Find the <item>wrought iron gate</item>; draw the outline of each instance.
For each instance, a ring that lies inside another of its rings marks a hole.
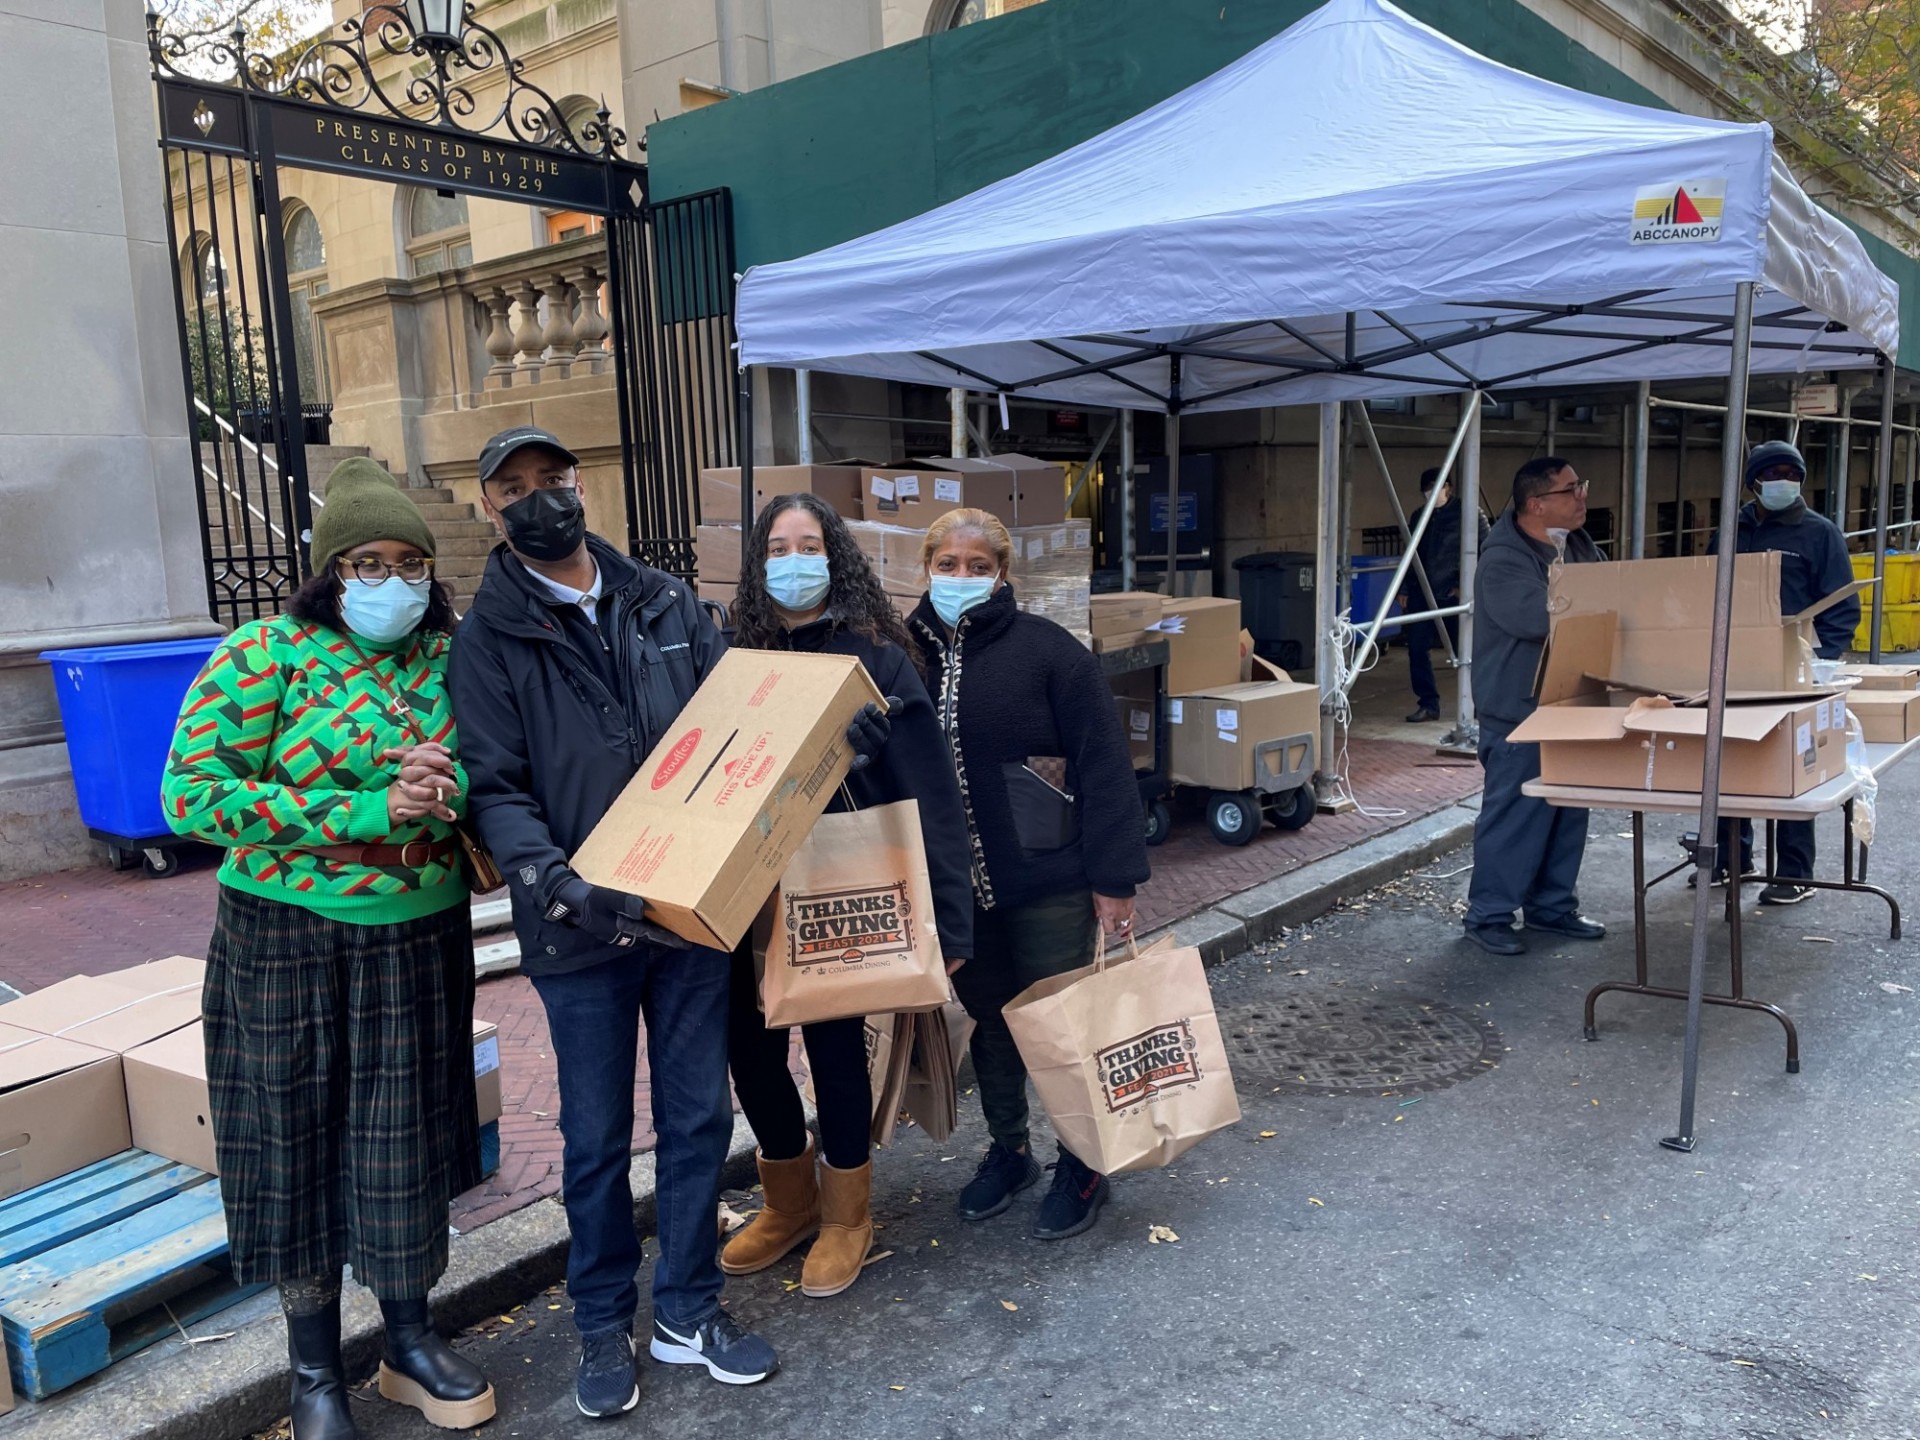
[[[691,578],[698,469],[734,463],[732,226],[728,194],[716,191],[655,203],[644,167],[621,156],[628,139],[605,110],[569,120],[552,97],[528,80],[497,34],[476,21],[469,2],[457,38],[418,34],[397,5],[345,23],[286,57],[248,51],[243,33],[191,52],[149,16],[149,45],[157,96],[197,498],[203,519],[209,611],[228,624],[276,612],[308,572],[305,538],[318,505],[306,468],[301,365],[280,214],[279,168],[285,166],[577,210],[603,217],[607,236],[607,280],[629,551],[646,562]]]

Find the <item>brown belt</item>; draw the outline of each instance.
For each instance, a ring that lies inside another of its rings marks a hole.
[[[450,837],[436,840],[416,839],[401,844],[375,843],[301,847],[304,852],[339,862],[373,868],[398,868],[419,870],[436,861],[443,861],[458,855],[459,843]]]

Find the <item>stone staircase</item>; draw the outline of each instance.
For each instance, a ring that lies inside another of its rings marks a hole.
[[[214,527],[210,548],[217,568],[229,573],[228,589],[243,600],[258,590],[267,608],[275,608],[265,581],[243,578],[250,567],[244,563],[249,543],[256,554],[304,543],[286,536],[286,522],[276,485],[259,483],[260,461],[255,453],[229,439],[221,449],[217,468],[212,444],[203,444],[203,488]],[[486,557],[495,540],[494,530],[471,505],[457,502],[450,488],[422,487],[407,490],[435,535],[437,555],[436,574],[453,594],[456,611],[463,614],[484,571]],[[364,446],[306,446],[305,459],[313,493],[321,495],[330,472],[343,460],[370,454]],[[225,478],[224,508],[230,534],[223,534],[218,523],[224,495],[215,474]]]

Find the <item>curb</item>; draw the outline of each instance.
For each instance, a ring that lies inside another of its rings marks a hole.
[[[268,1428],[287,1413],[287,1367],[284,1335],[271,1292],[246,1303],[255,1310],[227,1341],[184,1346],[165,1341],[145,1353],[154,1363],[123,1362],[66,1395],[37,1403],[24,1399],[0,1428],[12,1440],[228,1440]],[[449,1268],[432,1295],[434,1318],[443,1332],[463,1329],[502,1312],[564,1278],[569,1242],[564,1208],[558,1198],[547,1198],[450,1241]],[[343,1350],[349,1375],[364,1379],[377,1367],[382,1321],[372,1294],[349,1284],[343,1294]],[[653,1154],[634,1155],[630,1169],[635,1223],[642,1235],[653,1234],[656,1216]],[[736,1114],[722,1186],[735,1189],[752,1183],[754,1141],[744,1118]],[[217,1331],[224,1316],[216,1315],[194,1327],[201,1332]]]
[[[1341,898],[1361,893],[1470,842],[1479,807],[1476,795],[1343,851],[1303,865],[1288,874],[1248,889],[1144,937],[1148,940],[1176,931],[1182,944],[1199,948],[1205,965],[1213,967],[1248,948],[1330,911]]]
[[[230,1340],[185,1347],[163,1343],[144,1353],[150,1363],[132,1359],[62,1397],[37,1404],[26,1400],[0,1427],[10,1440],[229,1440],[272,1426],[286,1412],[286,1343],[269,1294],[230,1312],[240,1323]],[[1470,841],[1478,807],[1477,795],[1233,896],[1159,931],[1177,930],[1183,943],[1199,948],[1208,967],[1332,909],[1338,901],[1422,866]],[[463,1329],[565,1278],[568,1237],[564,1207],[550,1197],[450,1241],[449,1268],[433,1295],[434,1317],[443,1330]],[[367,1291],[348,1285],[344,1296],[343,1349],[350,1374],[365,1378],[376,1366],[382,1326],[377,1304]],[[635,1155],[630,1170],[636,1227],[650,1235],[655,1223],[654,1156]],[[753,1184],[754,1139],[743,1117],[736,1116],[722,1186],[732,1188]],[[197,1326],[203,1332],[218,1329],[222,1316]]]

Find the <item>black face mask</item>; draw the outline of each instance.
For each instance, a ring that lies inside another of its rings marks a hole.
[[[499,510],[509,545],[519,554],[540,561],[554,563],[567,559],[577,551],[585,536],[583,503],[576,489],[547,488],[539,490]]]

